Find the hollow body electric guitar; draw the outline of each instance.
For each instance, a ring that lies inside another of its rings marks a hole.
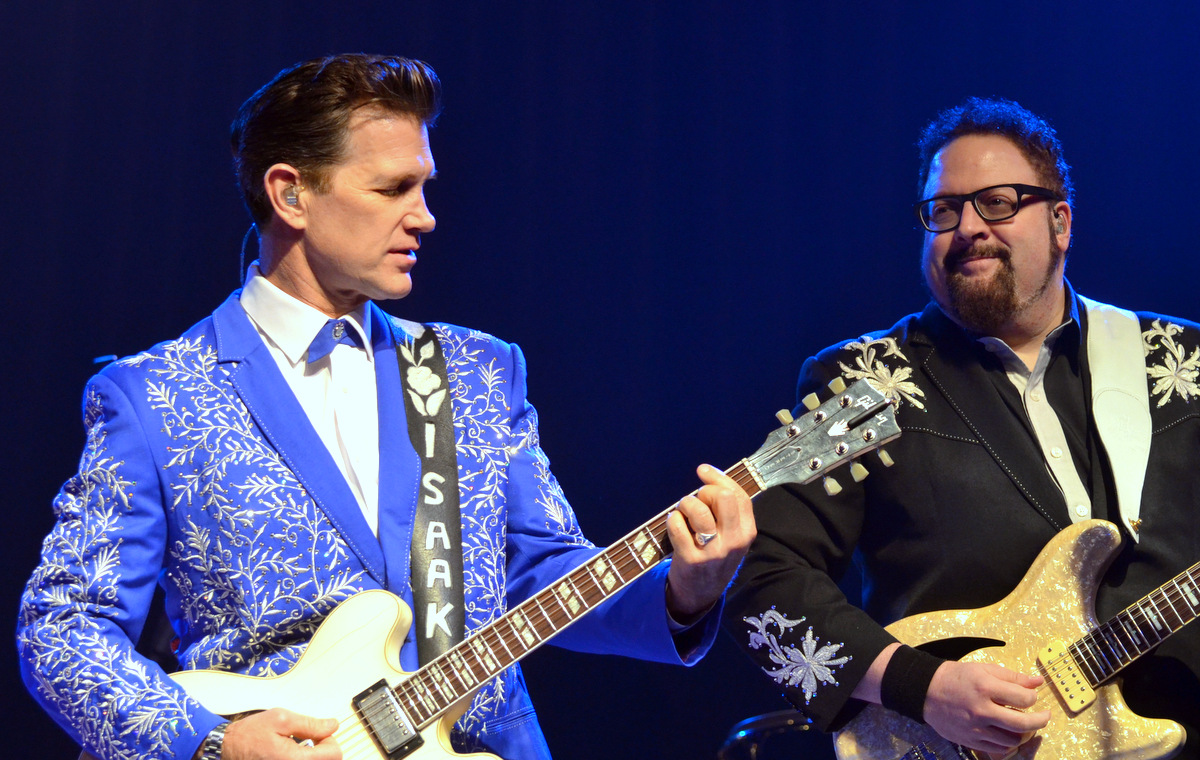
[[[299,661],[285,674],[274,677],[253,677],[212,670],[184,671],[171,677],[206,708],[229,718],[278,706],[307,715],[338,718],[340,725],[334,735],[347,760],[387,760],[462,757],[451,750],[450,729],[480,687],[653,567],[671,552],[665,530],[673,506],[410,675],[399,668],[399,652],[411,622],[411,612],[401,599],[383,590],[360,592],[335,608],[318,629]],[[751,497],[773,484],[813,481],[832,469],[886,443],[900,434],[890,402],[863,380],[848,388],[835,380],[834,396],[794,421],[786,411],[779,414],[784,426],[774,431],[757,452],[726,471]],[[856,461],[851,472],[859,480],[867,471]],[[477,753],[470,758],[494,758],[491,754]]]
[[[1120,534],[1115,524],[1093,519],[1066,528],[1046,545],[1015,590],[998,603],[985,608],[914,615],[886,627],[902,642],[911,646],[959,637],[999,640],[1005,645],[975,650],[962,660],[995,663],[1020,672],[1041,674],[1045,679],[1032,710],[1051,710],[1050,724],[1005,757],[1044,760],[1147,760],[1175,756],[1185,740],[1184,728],[1171,720],[1141,718],[1129,709],[1112,677],[1200,614],[1200,562],[1188,569],[1099,626],[1095,621],[1094,602],[1097,585],[1119,548]],[[928,727],[871,704],[834,737],[838,760],[986,760],[997,756],[968,750],[944,740]]]

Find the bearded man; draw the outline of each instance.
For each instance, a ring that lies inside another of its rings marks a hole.
[[[1047,122],[1011,101],[974,99],[940,114],[921,135],[918,215],[925,230],[921,262],[933,303],[888,329],[835,345],[804,362],[798,385],[800,399],[835,379],[867,379],[894,401],[903,435],[889,450],[896,464],[858,483],[779,487],[762,495],[756,505],[758,532],[727,607],[726,624],[745,650],[819,728],[838,731],[869,704],[881,705],[956,744],[982,751],[1004,753],[1046,728],[1058,707],[1034,658],[1018,668],[958,659],[962,650],[905,646],[882,626],[919,613],[982,608],[1012,593],[1046,544],[1072,524],[1100,517],[1119,527],[1111,536],[1116,556],[1096,591],[1097,617],[1106,621],[1200,559],[1200,529],[1192,513],[1200,490],[1200,387],[1196,384],[1200,329],[1194,322],[1102,305],[1079,296],[1063,276],[1072,230],[1073,187],[1058,137]],[[1192,732],[1200,729],[1200,625],[1170,635],[1157,613],[1146,616],[1151,637],[1123,629],[1104,655],[1123,667],[1138,649],[1157,647],[1122,670],[1124,698],[1136,714],[1173,720]],[[1195,579],[1172,595],[1180,620],[1200,612]],[[851,604],[837,584],[853,564],[864,572],[861,605]],[[1200,739],[1186,744],[1183,756],[1200,758]],[[1000,638],[1022,634],[1014,624]]]

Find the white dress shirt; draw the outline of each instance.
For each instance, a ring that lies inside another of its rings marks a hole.
[[[329,355],[309,365],[307,358],[308,346],[329,319],[327,315],[293,297],[265,279],[256,262],[250,266],[240,302],[266,345],[292,391],[345,478],[373,532],[378,535],[379,444],[377,391],[371,340],[371,327],[365,305],[343,316],[348,329],[355,330],[362,336],[365,349],[339,343]]]
[[[1054,347],[1066,327],[1072,321],[1067,321],[1049,333],[1040,348],[1038,357],[1031,371],[1023,361],[1004,341],[993,337],[978,338],[988,351],[996,355],[1003,364],[1008,378],[1020,393],[1026,411],[1049,472],[1063,494],[1072,522],[1078,522],[1092,518],[1092,501],[1073,461],[1059,415],[1049,402],[1044,383]]]

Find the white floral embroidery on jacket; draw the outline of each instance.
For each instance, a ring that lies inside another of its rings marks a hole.
[[[924,404],[918,399],[926,394],[910,379],[913,375],[913,369],[905,364],[896,363],[894,367],[885,363],[883,359],[893,356],[906,363],[907,359],[900,349],[896,339],[892,336],[872,340],[864,336],[858,340],[850,342],[843,346],[843,350],[860,352],[858,356],[854,357],[854,368],[839,360],[838,365],[846,378],[851,381],[866,379],[870,385],[895,404],[898,411],[903,399],[918,409],[925,410]],[[884,348],[882,355],[878,355],[878,347]]]
[[[1146,370],[1150,378],[1156,381],[1149,391],[1151,396],[1160,396],[1156,407],[1162,407],[1170,401],[1174,393],[1186,402],[1191,397],[1200,397],[1200,386],[1196,382],[1200,372],[1200,346],[1187,355],[1187,349],[1176,342],[1175,337],[1184,331],[1182,327],[1168,322],[1164,327],[1156,318],[1150,330],[1143,332],[1143,346],[1147,362]],[[1162,351],[1160,363],[1153,363],[1150,356],[1157,351]]]
[[[851,660],[851,656],[834,657],[843,645],[830,643],[819,646],[811,626],[807,630],[799,647],[781,645],[776,635],[766,630],[770,624],[779,628],[780,638],[784,637],[788,631],[804,622],[804,616],[794,621],[788,619],[774,609],[769,609],[760,618],[748,617],[742,619],[753,627],[749,635],[749,646],[754,649],[768,647],[770,660],[777,665],[778,669],[763,668],[764,672],[778,683],[791,687],[801,687],[807,705],[815,695],[820,684],[838,685],[833,671]]]

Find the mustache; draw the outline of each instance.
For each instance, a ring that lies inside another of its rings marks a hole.
[[[977,258],[996,258],[1006,263],[1011,261],[1011,251],[1005,246],[994,243],[985,243],[981,244],[974,244],[958,250],[948,252],[943,262],[946,271],[955,271],[965,261]]]

